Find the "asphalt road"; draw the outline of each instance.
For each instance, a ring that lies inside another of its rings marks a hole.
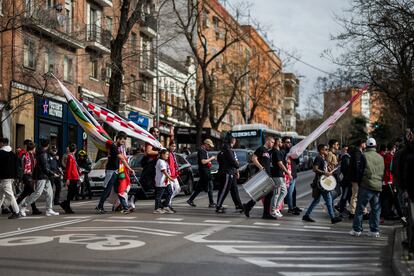
[[[390,264],[393,241],[393,226],[382,226],[381,230],[382,238],[374,239],[364,236],[357,238],[348,235],[351,225],[349,219],[333,226],[320,207],[315,210],[314,217],[318,223],[311,224],[302,222],[300,216],[285,215],[282,219],[271,221],[261,219],[261,207],[258,203],[249,218],[235,212],[230,197],[226,200],[228,213],[219,215],[207,207],[208,203],[205,193],[195,200],[196,209],[185,204],[186,197],[182,196],[175,199],[174,204],[177,214],[153,215],[153,200],[139,200],[136,212],[128,215],[113,213],[98,215],[93,211],[97,200],[73,202],[73,208],[76,213],[72,215],[61,215],[57,217],[31,216],[17,220],[9,220],[4,216],[0,217],[0,275],[186,275],[392,275]],[[303,208],[310,204],[309,184],[313,176],[311,172],[300,173],[297,187],[298,205]],[[247,202],[247,195],[241,190],[241,197]],[[40,209],[44,203],[38,203]]]

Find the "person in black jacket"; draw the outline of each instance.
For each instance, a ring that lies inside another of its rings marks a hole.
[[[92,199],[92,193],[90,184],[89,179],[89,175],[88,175],[92,169],[92,163],[85,150],[80,150],[78,154],[77,163],[78,167],[82,170],[82,172],[84,175],[84,179],[82,183],[80,183],[81,185],[81,190],[80,194],[83,200],[86,196],[87,195],[89,199]]]
[[[341,217],[344,217],[345,213],[345,209],[348,201],[349,202],[350,201],[352,193],[351,192],[352,185],[351,184],[350,167],[351,163],[351,157],[349,153],[348,152],[348,147],[349,146],[345,145],[342,147],[342,151],[340,159],[340,172],[342,175],[342,179],[339,183],[342,191],[340,200],[339,205],[339,210]]]
[[[3,205],[3,200],[5,199],[9,201],[11,205],[13,212],[9,219],[19,218],[19,207],[16,201],[14,194],[12,185],[14,180],[18,175],[18,159],[16,155],[12,151],[10,146],[8,146],[8,138],[0,138],[0,192],[0,206]]]
[[[51,180],[53,185],[55,185],[54,199],[53,202],[54,205],[59,205],[60,203],[60,195],[62,186],[62,182],[61,177],[63,174],[59,158],[58,151],[56,146],[52,146],[50,152],[51,157],[50,162],[50,167],[51,171],[57,175],[59,176],[55,177],[52,177]]]
[[[225,210],[222,206],[226,197],[227,197],[229,191],[233,190],[232,194],[232,198],[234,202],[236,209],[242,209],[242,204],[238,193],[237,184],[237,179],[239,176],[238,167],[239,169],[239,164],[235,152],[232,150],[237,140],[228,133],[225,139],[224,144],[222,151],[218,154],[217,158],[219,165],[219,177],[220,185],[217,202],[216,211],[218,213],[225,213]]]
[[[366,148],[366,139],[360,139],[357,143],[357,148],[352,151],[350,155],[351,155],[350,164],[350,179],[352,187],[352,194],[350,202],[350,218],[353,218],[354,216],[357,204],[357,198],[359,186],[361,182],[365,167],[365,161],[364,152]],[[367,210],[365,207],[364,214],[367,214]]]
[[[20,213],[22,216],[26,216],[27,206],[33,203],[44,193],[46,200],[46,216],[56,216],[60,213],[53,211],[53,190],[50,178],[59,176],[51,170],[49,162],[51,158],[48,151],[49,147],[49,140],[42,139],[40,142],[41,149],[36,150],[36,158],[37,162],[35,166],[34,174],[34,178],[36,181],[35,190],[30,196],[25,198],[20,204]]]

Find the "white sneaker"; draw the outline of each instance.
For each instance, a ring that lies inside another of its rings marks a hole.
[[[276,210],[274,213],[274,215],[278,218],[284,217],[283,216],[279,210]]]
[[[359,237],[360,237],[362,233],[363,232],[359,232],[352,230],[348,233],[352,236]]]
[[[135,196],[132,196],[129,203],[129,206],[134,209],[136,208],[136,206],[134,202],[135,200]]]
[[[370,232],[372,231],[368,232],[368,236],[374,238],[379,238],[380,237],[380,233],[378,232]]]
[[[157,214],[164,214],[165,212],[163,209],[159,208],[157,209],[152,213]]]
[[[27,208],[25,207],[20,207],[20,214],[22,217],[26,217]]]
[[[172,210],[171,209],[171,208],[167,207],[163,209],[164,212],[169,214],[173,214],[176,213]]]
[[[51,209],[46,211],[46,216],[58,216],[59,214],[59,213],[54,211]]]

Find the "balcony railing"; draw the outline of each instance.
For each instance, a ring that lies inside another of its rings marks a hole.
[[[74,48],[84,48],[85,46],[82,41],[82,37],[81,33],[71,30],[72,25],[65,16],[54,8],[47,9],[40,7],[31,7],[34,9],[27,9],[22,20],[22,24],[27,27],[35,30],[48,36],[54,40],[58,42],[63,44],[68,45]]]
[[[156,74],[154,70],[154,59],[149,55],[145,55],[141,58],[139,67],[140,73],[144,74],[149,77],[153,77],[152,78],[156,76]]]
[[[157,33],[157,19],[151,14],[146,14],[142,16],[141,21],[142,19],[140,26],[141,24],[141,32],[145,33],[147,36],[151,37],[155,37]]]
[[[110,51],[110,44],[112,37],[112,35],[109,30],[106,30],[99,26],[95,25],[88,25],[87,28],[86,36],[87,46],[101,52],[109,53]]]

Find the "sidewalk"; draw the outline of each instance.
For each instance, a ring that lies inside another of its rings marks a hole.
[[[408,249],[402,246],[402,241],[407,239],[405,228],[401,227],[397,227],[395,231],[395,235],[393,248],[392,267],[395,275],[400,276],[405,276],[414,275],[414,254],[409,255]]]

